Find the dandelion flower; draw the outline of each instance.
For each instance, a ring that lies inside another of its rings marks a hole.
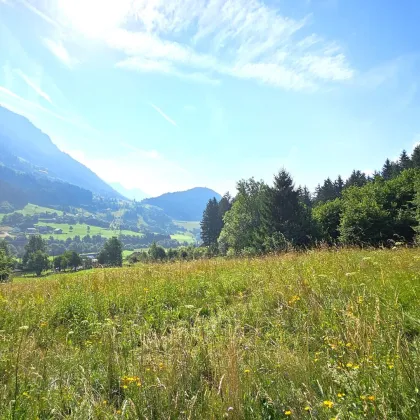
[[[311,407],[309,406],[307,406],[303,409],[306,411],[311,411]]]
[[[375,401],[375,396],[371,395],[370,397],[369,395],[367,399],[370,401]]]
[[[323,400],[323,406],[329,409],[330,409],[334,406],[334,402],[329,400],[325,400],[324,402]]]
[[[292,411],[290,410],[288,410],[283,413],[287,416],[290,416],[292,413]]]
[[[249,369],[245,369],[244,372],[245,374],[249,374],[250,372],[250,370]]]

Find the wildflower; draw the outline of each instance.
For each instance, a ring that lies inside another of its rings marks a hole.
[[[346,364],[347,369],[348,368],[352,368],[353,367],[353,363],[350,362]]]
[[[388,368],[392,370],[393,368],[394,370],[394,365],[393,364],[389,364],[388,367]]]
[[[228,407],[227,411],[229,412],[234,410],[234,408],[232,407]]]
[[[245,369],[244,372],[245,374],[249,374],[250,372],[250,370],[249,369]]]
[[[329,409],[330,409],[334,406],[334,402],[333,402],[329,400],[325,400],[324,402],[323,400],[323,406]]]
[[[343,393],[339,393],[337,394],[338,398],[344,398],[345,394]]]
[[[354,365],[353,368],[355,370],[357,370],[361,367],[358,365]]]
[[[293,413],[292,412],[291,410],[287,410],[283,413],[287,416],[289,416]]]
[[[292,305],[299,301],[301,298],[297,295],[295,295],[288,301],[289,305]]]
[[[368,396],[367,399],[370,401],[375,401],[375,396],[371,395],[372,396]]]
[[[311,411],[311,407],[309,406],[307,406],[303,409],[306,411]]]
[[[107,405],[108,401],[107,403],[107,400],[104,400],[103,403],[103,405]]]
[[[346,347],[350,347],[353,345],[350,343],[346,343]]]

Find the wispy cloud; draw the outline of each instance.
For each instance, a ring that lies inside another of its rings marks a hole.
[[[71,67],[77,64],[77,60],[70,56],[70,55],[65,47],[61,41],[56,41],[51,39],[45,38],[44,38],[43,43],[44,41],[44,44],[50,51],[53,54],[63,63],[67,66]]]
[[[150,103],[151,107],[157,111],[160,115],[170,123],[175,126],[177,126],[177,123],[166,114],[158,107],[152,103]]]
[[[21,3],[29,10],[34,13],[42,19],[48,23],[56,27],[59,27],[59,25],[55,20],[45,13],[43,12],[38,8],[33,5],[28,1],[26,0],[17,0]]]
[[[53,104],[53,103],[49,95],[41,89],[41,87],[32,80],[24,73],[20,70],[16,70],[16,72],[27,85],[31,88],[40,96],[44,99],[51,104]]]
[[[38,0],[37,9],[45,21],[59,22],[66,31],[71,31],[78,35],[74,39],[89,38],[123,54],[123,58],[117,60],[116,67],[137,71],[161,73],[199,82],[218,84],[220,76],[252,80],[279,88],[298,90],[312,90],[327,84],[344,82],[353,78],[355,71],[349,64],[344,52],[337,42],[325,40],[322,35],[308,32],[312,18],[303,16],[299,19],[289,17],[276,7],[261,0],[172,0],[161,1],[151,0],[109,0],[105,2],[91,2],[88,7],[84,1],[60,2],[53,18],[48,13],[48,1]],[[64,62],[68,62],[70,58],[62,43],[50,40],[45,44]]]

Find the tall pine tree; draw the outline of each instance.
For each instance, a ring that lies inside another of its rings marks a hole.
[[[204,211],[202,220],[200,224],[201,228],[201,238],[204,246],[213,246],[217,245],[217,241],[223,226],[222,225],[222,219],[219,204],[215,198],[210,199]]]
[[[399,168],[400,166],[401,170],[405,170],[411,168],[411,160],[406,151],[407,150],[403,150],[399,158]]]

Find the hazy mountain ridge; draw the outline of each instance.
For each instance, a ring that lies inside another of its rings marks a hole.
[[[12,168],[25,171],[37,171],[41,174],[46,175],[91,191],[96,194],[106,196],[112,198],[122,198],[122,196],[104,181],[97,176],[94,172],[67,154],[59,150],[57,146],[51,141],[50,137],[35,126],[26,118],[0,106],[0,160],[4,165]],[[19,162],[11,157],[20,158],[20,164],[16,164]],[[25,167],[25,163],[21,159],[27,161],[29,166]]]
[[[202,187],[197,187],[186,191],[167,193],[157,197],[144,199],[141,203],[144,204],[150,204],[160,208],[169,216],[175,220],[190,221],[196,221],[201,220],[204,210],[208,201],[214,197],[218,200],[221,200],[221,195],[213,190]]]

